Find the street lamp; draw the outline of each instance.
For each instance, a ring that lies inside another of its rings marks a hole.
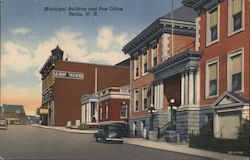
[[[150,121],[150,129],[148,130],[152,131],[153,129],[153,123],[154,113],[156,113],[156,111],[153,104],[151,104],[149,110],[148,108],[148,112],[151,114]]]
[[[170,98],[170,103],[171,117],[171,126],[172,130],[173,128],[174,123],[173,125],[174,118],[174,112],[173,111],[176,107],[174,105],[175,101],[176,100],[172,98],[171,100]]]

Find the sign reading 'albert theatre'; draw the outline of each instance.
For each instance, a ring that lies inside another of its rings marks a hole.
[[[84,74],[79,72],[73,72],[65,71],[61,71],[55,70],[54,73],[54,77],[57,78],[67,78],[72,79],[83,80],[84,78]]]

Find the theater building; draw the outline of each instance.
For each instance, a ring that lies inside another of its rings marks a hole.
[[[40,70],[40,73],[42,77],[42,105],[38,108],[37,112],[41,115],[42,124],[46,125],[57,126],[66,126],[67,121],[71,121],[73,125],[77,121],[81,120],[81,103],[80,101],[83,94],[92,94],[109,87],[117,87],[129,84],[129,66],[125,67],[126,66],[117,65],[113,66],[83,63],[69,61],[63,59],[63,52],[58,46],[53,50],[51,51],[52,53],[43,66]]]
[[[183,6],[173,11],[173,21],[171,18],[171,12],[159,18],[155,21],[127,44],[124,46],[123,50],[125,54],[129,54],[131,58],[131,95],[130,118],[129,122],[131,131],[133,135],[138,136],[149,137],[149,139],[164,138],[168,134],[166,130],[169,129],[173,130],[174,126],[176,126],[176,108],[194,106],[198,104],[198,90],[197,86],[199,77],[199,61],[201,54],[194,51],[195,47],[196,21],[195,23],[196,13],[192,8]],[[187,128],[188,122],[183,119],[179,123],[183,129],[183,132],[187,132]],[[170,99],[174,99],[174,104],[170,105]],[[159,136],[159,132],[161,132],[162,137]]]
[[[105,123],[127,123],[129,118],[129,106],[130,92],[129,85],[125,86],[117,87],[110,87],[93,94],[83,95],[81,101],[82,106],[81,109],[81,123],[84,123],[90,126],[93,126]]]
[[[200,105],[197,109],[197,113],[199,113],[199,118],[200,126],[203,126],[210,118],[213,122],[213,128],[214,136],[218,138],[237,138],[238,130],[244,118],[249,118],[249,106],[250,92],[249,79],[250,67],[249,63],[250,55],[249,37],[250,33],[250,1],[244,0],[215,0],[211,1],[203,0],[183,0],[184,5],[191,7],[199,13],[199,21],[198,25],[200,29],[197,33],[197,37],[199,37],[199,51],[202,52],[202,56],[200,60]]]

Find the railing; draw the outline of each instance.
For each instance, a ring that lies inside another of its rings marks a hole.
[[[176,128],[176,121],[174,118],[173,120],[167,123],[163,126],[162,127],[158,127],[157,138],[159,139],[164,135],[165,135],[166,130],[175,130]]]
[[[195,49],[195,41],[193,41],[193,42],[186,45],[187,46],[182,47],[175,51],[174,50],[174,55],[181,53],[185,51],[194,51]]]

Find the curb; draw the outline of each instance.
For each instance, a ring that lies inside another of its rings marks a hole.
[[[233,155],[221,153],[210,151],[198,149],[190,148],[188,146],[182,145],[177,145],[171,144],[164,142],[149,141],[141,138],[137,138],[133,139],[126,138],[125,140],[124,138],[124,143],[140,146],[157,149],[168,151],[176,152],[181,153],[197,156],[215,159],[224,160],[248,160],[249,158],[247,157],[235,155]]]
[[[97,132],[96,130],[81,130],[67,129],[63,127],[59,127],[61,128],[57,127],[43,126],[42,125],[32,124],[31,126],[42,128],[49,129],[57,130],[66,132],[71,133],[86,134],[93,134]]]

